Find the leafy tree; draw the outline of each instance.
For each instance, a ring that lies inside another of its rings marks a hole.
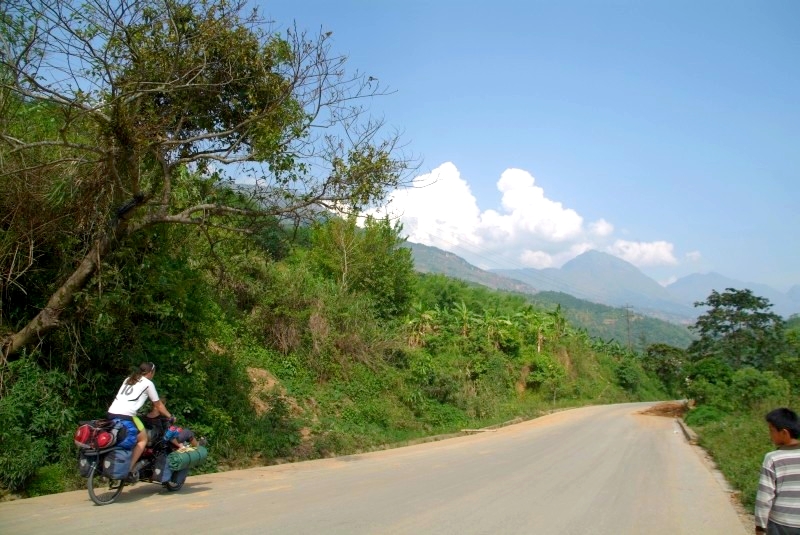
[[[714,356],[691,362],[686,367],[685,372],[686,376],[683,388],[688,397],[695,400],[699,404],[710,403],[718,399],[724,399],[734,371],[728,363],[718,356]]]
[[[783,346],[783,350],[776,358],[775,371],[788,380],[791,385],[798,385],[800,382],[800,316],[795,315],[789,318],[786,324],[785,337],[785,342]]]
[[[410,250],[402,246],[404,240],[400,235],[402,228],[399,223],[393,225],[388,218],[378,219],[368,215],[364,220],[362,229],[357,225],[358,217],[354,214],[345,219],[332,218],[323,223],[316,225],[312,233],[312,246],[309,258],[325,276],[337,281],[343,290],[367,294],[375,302],[377,316],[384,318],[398,317],[406,312],[412,297],[414,268]]]
[[[529,366],[530,371],[526,378],[526,387],[536,390],[541,390],[551,395],[554,402],[558,393],[566,390],[567,376],[566,370],[556,361],[550,357],[536,353]]]
[[[646,370],[655,374],[662,382],[669,392],[675,393],[679,390],[683,376],[683,368],[686,358],[686,351],[666,344],[652,344],[646,349],[643,365]]]
[[[760,371],[753,368],[745,367],[736,371],[731,378],[731,384],[728,390],[728,398],[732,403],[735,410],[744,411],[750,410],[762,404],[768,404],[776,406],[785,405],[789,402],[789,383],[783,378],[777,376],[773,371]]]
[[[700,338],[689,345],[688,354],[695,360],[713,357],[719,357],[735,369],[750,366],[760,370],[770,369],[774,364],[775,357],[782,350],[784,322],[781,317],[768,311],[772,307],[767,299],[756,296],[748,289],[742,290],[728,288],[724,293],[718,293],[715,289],[705,301],[695,303],[695,306],[709,306],[708,310],[698,318],[692,329]]]
[[[330,33],[313,38],[291,29],[282,36],[274,32],[239,0],[8,0],[0,4],[0,110],[0,267],[4,308],[17,312],[10,334],[0,340],[5,359],[59,326],[65,313],[111,251],[126,246],[131,236],[161,224],[193,225],[212,244],[227,231],[256,231],[258,222],[293,221],[313,213],[315,207],[366,207],[400,182],[408,162],[394,157],[396,136],[381,137],[381,123],[370,119],[361,103],[384,92],[373,79],[345,73],[345,58],[330,53]],[[247,176],[255,185],[245,189],[230,186],[236,176]]]

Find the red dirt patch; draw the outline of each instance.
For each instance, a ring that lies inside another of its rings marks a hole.
[[[662,402],[640,412],[640,414],[649,415],[671,417],[683,417],[688,410],[688,403],[685,401],[673,401],[669,402]]]

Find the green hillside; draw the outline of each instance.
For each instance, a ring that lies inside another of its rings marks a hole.
[[[333,220],[303,231],[303,246],[286,241],[290,236],[254,239],[221,231],[214,258],[207,256],[203,238],[181,227],[163,229],[106,258],[106,270],[95,277],[71,318],[70,331],[56,331],[38,346],[11,357],[3,370],[0,410],[0,482],[6,489],[29,495],[72,489],[85,484],[76,474],[71,434],[77,421],[102,415],[127,372],[142,360],[158,363],[155,383],[179,421],[210,440],[211,461],[203,469],[215,470],[352,453],[519,418],[529,418],[561,406],[664,398],[660,382],[643,369],[639,357],[620,346],[598,344],[571,323],[563,313],[533,306],[524,295],[496,291],[441,275],[414,273],[409,252],[387,221],[371,221],[363,231],[352,221]],[[4,303],[4,318],[25,316],[25,303],[34,304],[45,288],[28,286],[29,294]],[[217,261],[225,262],[225,278],[219,278]],[[339,246],[346,235],[347,256]]]
[[[613,340],[630,346],[637,351],[642,351],[652,344],[661,343],[685,349],[694,338],[687,325],[679,325],[648,316],[621,309],[582,300],[560,292],[541,292],[532,297],[533,302],[547,308],[553,308],[560,305],[569,321],[577,327],[585,329],[590,336],[606,340]]]
[[[528,300],[548,309],[553,309],[557,305],[561,305],[565,315],[576,328],[584,329],[590,336],[606,340],[613,340],[637,350],[643,350],[649,345],[655,343],[663,343],[683,348],[687,347],[693,338],[685,324],[674,323],[648,315],[626,311],[626,308],[615,308],[574,297],[562,292],[538,291],[532,286],[520,281],[499,274],[482,270],[470,264],[458,256],[437,248],[414,243],[406,242],[406,246],[412,251],[416,271],[427,273],[438,273],[487,287],[521,294]]]
[[[377,81],[345,68],[344,57],[330,48],[329,33],[276,32],[242,4],[174,1],[164,10],[136,1],[117,11],[86,2],[69,17],[55,16],[48,2],[32,2],[27,10],[7,10],[0,101],[3,110],[0,143],[0,435],[0,498],[9,493],[30,496],[86,487],[77,470],[73,433],[79,421],[104,417],[122,382],[143,362],[154,363],[157,392],[179,423],[208,439],[209,458],[202,470],[219,470],[351,453],[536,415],[564,406],[664,398],[666,389],[643,357],[619,344],[602,343],[571,325],[561,309],[547,310],[531,304],[521,293],[508,294],[440,275],[417,273],[399,228],[390,221],[357,217],[404,183],[416,163],[403,158],[403,142],[372,119],[364,105],[382,94]],[[334,216],[335,207],[349,211],[345,219]]]

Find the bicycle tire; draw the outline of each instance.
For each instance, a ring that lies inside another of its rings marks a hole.
[[[88,492],[91,499],[96,505],[105,505],[113,503],[121,493],[124,486],[124,481],[111,479],[101,473],[99,463],[96,462],[92,464],[87,480]]]

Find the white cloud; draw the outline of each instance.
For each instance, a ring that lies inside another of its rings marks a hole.
[[[693,262],[697,262],[701,260],[702,256],[700,252],[698,251],[693,251],[686,253],[685,257],[688,261]]]
[[[601,218],[599,221],[594,222],[589,225],[589,231],[594,235],[600,237],[604,237],[613,234],[614,226],[605,220]]]
[[[508,213],[500,216],[506,223],[520,232],[534,235],[547,241],[557,242],[564,241],[579,235],[582,230],[583,218],[573,210],[564,208],[561,203],[546,198],[542,188],[534,185],[535,179],[530,173],[519,169],[507,169],[502,175],[497,184],[498,189],[502,194],[502,204]]]
[[[524,250],[520,256],[520,259],[526,267],[532,267],[537,269],[541,269],[553,266],[554,260],[552,256],[542,251],[538,251]]]
[[[668,279],[658,281],[659,284],[664,287],[668,286],[673,283],[677,281],[677,277],[675,276],[671,276],[667,278]]]
[[[635,242],[623,240],[616,240],[613,245],[608,248],[608,252],[625,260],[638,267],[662,265],[668,264],[673,265],[678,263],[673,254],[673,244],[664,241],[646,242]]]
[[[462,179],[455,165],[448,162],[435,169],[431,173],[419,176],[414,179],[411,187],[397,190],[390,195],[387,207],[371,212],[379,216],[387,213],[400,218],[403,224],[404,232],[410,241],[426,244],[448,250],[462,245],[482,247],[482,239],[476,232],[479,223],[480,211],[468,184]]]
[[[415,178],[411,187],[397,190],[390,195],[387,207],[370,212],[381,217],[387,213],[400,219],[409,240],[451,251],[482,268],[558,267],[589,249],[605,250],[638,266],[671,265],[676,263],[671,244],[663,241],[647,243],[619,240],[611,242],[614,226],[603,217],[585,226],[583,217],[574,210],[546,197],[544,189],[536,185],[534,176],[522,169],[508,169],[498,178],[497,188],[501,195],[501,209],[481,211],[469,186],[453,163],[447,162],[428,173]]]

